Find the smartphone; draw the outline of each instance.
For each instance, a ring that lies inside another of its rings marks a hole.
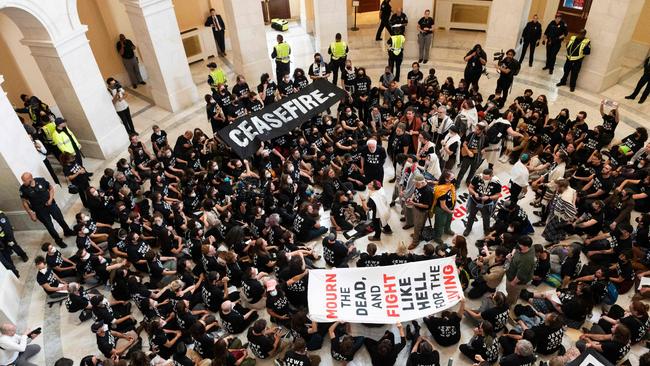
[[[453,358],[449,358],[447,365],[448,366],[453,366]]]
[[[30,332],[29,331],[28,337],[31,337],[33,335],[40,335],[42,333],[42,329],[43,328],[39,327],[35,329]]]

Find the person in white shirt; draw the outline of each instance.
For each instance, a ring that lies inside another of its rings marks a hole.
[[[111,96],[115,109],[117,113],[124,125],[126,130],[129,135],[136,133],[132,119],[128,102],[126,100],[126,92],[117,80],[111,77],[106,80],[108,88],[107,89]]]
[[[37,337],[39,333],[29,332],[22,335],[17,335],[15,325],[7,323],[0,325],[0,366],[6,366],[10,365],[15,366],[35,366],[37,365],[28,361],[28,360],[41,351],[41,348],[38,344],[29,344],[32,340]]]
[[[524,153],[517,162],[513,167],[511,171],[510,188],[510,192],[511,196],[510,201],[516,204],[522,191],[526,195],[529,179],[529,172],[526,166],[530,158],[528,154]]]

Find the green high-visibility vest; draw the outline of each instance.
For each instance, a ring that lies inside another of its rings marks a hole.
[[[341,41],[339,42],[332,42],[330,46],[330,48],[332,55],[332,59],[337,60],[347,55],[346,53],[347,45],[345,42]]]
[[[585,47],[589,44],[590,40],[588,38],[584,38],[577,47],[578,47],[578,54],[576,55],[574,54],[576,50],[574,46],[575,41],[577,36],[572,36],[567,46],[567,60],[574,61],[579,60],[585,57],[584,51]]]
[[[391,37],[391,45],[392,43],[390,50],[395,54],[393,55],[398,55],[402,52],[403,46],[405,42],[405,37],[402,35],[394,35],[392,36]]]
[[[211,71],[210,72],[209,74],[215,86],[219,84],[226,84],[227,82],[227,78],[223,69],[219,68],[216,69]]]
[[[285,42],[281,43],[280,43],[275,46],[276,56],[275,60],[284,63],[289,63],[290,59],[290,46]]]

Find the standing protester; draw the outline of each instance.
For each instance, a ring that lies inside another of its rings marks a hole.
[[[529,63],[529,67],[532,67],[533,64],[535,48],[539,45],[539,41],[542,36],[542,30],[541,25],[538,20],[538,16],[535,14],[532,20],[527,23],[523,31],[521,36],[520,43],[523,43],[521,54],[519,59],[519,63],[522,64],[528,47],[530,47]]]
[[[387,29],[392,35],[389,20],[392,13],[392,8],[390,4],[390,0],[383,0],[380,6],[380,24],[377,31],[375,39],[377,41],[382,41],[382,33],[384,29]]]
[[[529,180],[529,172],[526,166],[530,160],[528,154],[525,153],[521,155],[519,160],[514,165],[511,171],[510,188],[510,192],[511,196],[510,198],[511,202],[515,203],[519,200],[519,196],[522,192],[522,190],[526,194]]]
[[[421,174],[417,173],[414,178],[415,186],[412,196],[407,199],[406,204],[406,226],[402,229],[406,230],[412,227],[414,228],[413,236],[413,240],[408,249],[410,250],[415,249],[419,245],[421,233],[427,219],[429,210],[433,203],[433,193],[431,188],[425,179]]]
[[[333,73],[333,80],[332,82],[335,86],[338,80],[339,70],[342,76],[345,71],[346,63],[347,59],[347,55],[349,51],[349,48],[346,42],[342,41],[342,36],[339,32],[335,36],[335,41],[331,43],[328,49],[328,54],[331,56],[329,65],[330,69]]]
[[[473,131],[469,133],[461,147],[461,159],[460,168],[455,184],[458,188],[466,172],[468,173],[466,183],[468,186],[475,173],[483,161],[483,151],[487,144],[487,140],[485,134],[485,130],[487,125],[485,121],[482,121],[477,124]]]
[[[84,207],[88,207],[88,200],[87,191],[90,187],[90,179],[86,170],[83,166],[76,161],[74,155],[67,153],[63,153],[61,156],[61,162],[64,174],[70,185],[69,188],[71,194],[74,189],[78,195],[79,194],[81,200]]]
[[[477,213],[480,209],[483,223],[483,231],[486,236],[489,232],[491,214],[495,204],[498,199],[501,192],[501,185],[499,179],[493,175],[492,169],[485,169],[480,176],[478,175],[474,177],[468,187],[470,197],[467,203],[467,211],[468,211],[466,228],[462,235],[467,237],[471,232]]]
[[[396,31],[386,43],[390,46],[388,50],[388,63],[391,71],[395,76],[394,81],[399,82],[401,65],[403,60],[403,51],[404,45],[406,41],[402,33]]]
[[[282,80],[284,76],[290,74],[290,60],[291,48],[288,43],[284,42],[284,39],[282,35],[277,35],[277,43],[274,47],[271,58],[275,59],[276,67],[276,80]]]
[[[16,335],[16,326],[12,324],[7,323],[0,325],[0,365],[25,366],[34,366],[37,364],[29,362],[29,359],[39,353],[42,348],[36,344],[30,344],[32,340],[38,336],[41,333],[37,331],[30,331],[20,335]]]
[[[111,96],[116,111],[124,126],[126,130],[128,135],[136,133],[132,119],[128,102],[125,99],[127,94],[121,85],[115,78],[109,77],[106,82],[108,87],[107,89]]]
[[[479,87],[478,81],[483,73],[484,66],[487,62],[487,56],[485,52],[480,44],[476,44],[466,55],[464,58],[466,65],[464,72],[464,78],[467,84],[468,88],[473,88],[478,91]]]
[[[560,86],[566,85],[570,73],[569,87],[572,93],[575,89],[577,79],[581,68],[582,62],[585,56],[590,54],[591,49],[590,44],[590,39],[586,37],[586,30],[582,29],[578,34],[571,37],[566,47],[566,52],[567,52],[565,64],[563,69],[564,73],[560,81],[555,85]]]
[[[361,172],[363,174],[367,181],[371,181],[378,180],[383,186],[384,171],[383,167],[387,157],[387,154],[384,148],[374,139],[369,139],[366,144],[366,148],[362,150],[360,154]]]
[[[433,198],[434,213],[435,217],[434,224],[434,241],[439,244],[443,244],[442,237],[443,234],[453,235],[454,233],[450,227],[456,200],[456,191],[453,182],[453,173],[449,170],[444,170],[442,173],[437,185],[434,187]]]
[[[546,43],[546,63],[543,70],[548,70],[549,74],[553,74],[557,54],[560,50],[562,41],[568,34],[567,24],[563,21],[560,13],[557,13],[554,20],[549,23],[544,33],[542,44]]]
[[[514,49],[509,49],[503,59],[498,62],[497,71],[499,74],[495,94],[501,91],[502,98],[498,104],[499,109],[503,107],[508,96],[511,87],[514,80],[514,76],[518,73],[520,66],[518,62],[514,57],[516,53]]]
[[[401,11],[403,10],[398,8],[395,13],[392,14],[389,21],[390,25],[390,29],[391,35],[404,34],[408,21],[406,14]]]
[[[528,236],[522,236],[518,241],[518,246],[514,253],[510,259],[510,263],[506,271],[506,285],[507,297],[506,302],[511,306],[515,304],[523,288],[532,280],[535,267],[535,252],[531,249],[532,245],[532,239]]]
[[[629,95],[624,98],[634,100],[645,84],[646,87],[640,98],[638,102],[640,104],[644,103],[650,93],[650,57],[647,57],[643,65],[644,71],[635,88],[633,92]]]
[[[50,185],[45,179],[40,177],[34,178],[31,173],[26,172],[21,175],[22,184],[19,190],[23,206],[32,221],[38,220],[42,222],[51,236],[59,247],[64,248],[67,246],[58,234],[52,223],[52,217],[63,228],[65,237],[76,235],[67,224],[61,212],[54,199],[54,186]]]
[[[430,15],[430,10],[426,9],[423,17],[419,19],[417,26],[418,32],[418,40],[419,60],[418,62],[426,64],[429,58],[429,52],[431,47],[433,35],[433,31],[434,19]]]
[[[314,56],[314,63],[311,64],[308,71],[308,74],[311,80],[314,81],[321,79],[327,80],[330,75],[331,71],[329,65],[325,62],[324,62],[320,53],[316,53]]]
[[[218,54],[220,57],[224,57],[227,55],[225,51],[225,25],[222,18],[220,14],[217,14],[215,8],[210,9],[210,14],[207,18],[204,25],[212,28],[213,34],[218,50]]]
[[[119,40],[116,45],[117,51],[122,58],[122,61],[127,72],[133,88],[137,88],[138,84],[146,85],[140,73],[138,59],[134,52],[136,48],[132,41],[126,38],[124,34],[119,34]]]

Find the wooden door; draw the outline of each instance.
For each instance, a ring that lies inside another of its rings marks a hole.
[[[360,0],[358,11],[360,13],[378,11],[380,8],[380,0]]]
[[[562,13],[562,19],[566,22],[570,33],[576,33],[585,28],[592,0],[559,0],[558,13]]]
[[[289,0],[269,0],[268,5],[270,19],[276,18],[287,19],[291,18],[290,11],[290,5]]]

